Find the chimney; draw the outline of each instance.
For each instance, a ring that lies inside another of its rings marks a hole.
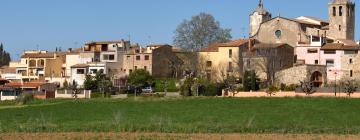
[[[68,48],[68,52],[72,52],[72,48]]]

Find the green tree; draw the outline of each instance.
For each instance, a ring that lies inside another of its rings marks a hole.
[[[251,89],[251,90],[256,91],[260,90],[259,89],[259,83],[258,78],[255,71],[251,71],[250,81]]]
[[[147,71],[143,69],[139,69],[134,71],[129,75],[128,80],[128,82],[130,85],[135,87],[135,89],[139,88],[140,87],[149,86],[153,84],[153,78],[148,71]]]
[[[250,71],[245,71],[243,77],[243,90],[246,91],[250,91],[251,89],[251,85],[250,84],[251,82]]]
[[[0,45],[0,68],[2,66],[9,65],[10,60],[11,62],[10,54],[4,50],[4,47],[2,43]]]
[[[184,20],[177,28],[175,32],[174,43],[177,46],[187,50],[195,51],[205,47],[208,47],[209,44],[217,42],[225,42],[231,39],[230,29],[225,29],[220,27],[220,23],[217,21],[215,19],[212,15],[205,13],[200,13],[199,15],[193,16],[191,20]]]
[[[87,90],[93,90],[97,89],[97,83],[96,85],[97,81],[90,75],[86,75],[84,83],[84,89]]]

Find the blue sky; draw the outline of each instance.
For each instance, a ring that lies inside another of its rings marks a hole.
[[[178,24],[182,21],[202,12],[210,13],[220,22],[222,27],[231,28],[233,38],[240,38],[248,34],[248,30],[249,14],[257,7],[258,0],[0,0],[0,41],[5,45],[5,49],[9,51],[15,60],[23,50],[34,49],[55,50],[55,47],[60,47],[64,50],[70,47],[80,47],[84,42],[104,40],[111,40],[128,39],[130,34],[131,42],[143,45],[150,43],[165,43],[172,44],[174,32]],[[327,6],[328,0],[264,0],[265,6],[274,16],[280,15],[285,17],[292,18],[304,15],[327,19]],[[359,40],[359,30],[355,34]],[[359,14],[357,14],[357,19],[359,19]],[[357,24],[357,29],[359,29],[359,24]]]

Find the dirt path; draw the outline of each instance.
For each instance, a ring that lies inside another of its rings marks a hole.
[[[58,140],[87,139],[127,139],[132,140],[132,139],[161,140],[165,140],[169,139],[176,140],[210,140],[248,140],[246,139],[255,140],[304,140],[302,139],[309,140],[339,140],[337,139],[355,140],[360,139],[360,135],[317,135],[295,134],[288,134],[284,135],[278,134],[179,134],[157,133],[94,133],[80,132],[78,133],[10,133],[0,134],[0,140]]]

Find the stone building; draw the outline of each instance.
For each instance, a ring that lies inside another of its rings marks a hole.
[[[271,19],[271,15],[264,7],[263,2],[264,1],[260,0],[258,6],[254,12],[250,15],[250,36],[253,36],[258,32],[260,24],[267,21]]]
[[[350,1],[351,0],[332,0],[332,2],[330,2],[328,6],[329,28],[329,33],[328,35],[330,38],[337,39],[354,40],[355,34],[355,3]]]
[[[260,81],[274,82],[275,78],[275,73],[281,70],[293,67],[294,61],[294,48],[291,46],[287,44],[270,44],[258,43],[251,47],[252,48],[248,51],[243,53],[244,72],[245,71],[249,71],[254,70],[259,78],[262,80]]]
[[[124,77],[128,75],[135,70],[139,69],[143,69],[146,70],[155,77],[176,77],[181,73],[180,70],[180,66],[183,62],[177,57],[173,51],[172,46],[165,44],[152,44],[145,47],[147,48],[142,48],[138,45],[133,45],[127,52],[123,57],[123,66],[122,70],[124,75],[123,74]]]
[[[262,43],[285,43],[295,47],[299,42],[308,43],[311,41],[310,38],[311,36],[319,38],[322,37],[326,37],[330,42],[337,39],[354,40],[355,24],[355,4],[347,0],[334,0],[328,4],[329,10],[329,21],[324,20],[312,17],[303,16],[293,19],[278,16],[274,18],[270,19],[268,18],[272,15],[267,12],[262,12],[267,14],[257,15],[258,12],[256,12],[250,16],[250,38],[256,39]],[[262,9],[263,5],[261,0],[257,9]]]
[[[295,85],[299,85],[301,80],[302,81],[309,81],[313,82],[315,87],[319,87],[323,86],[323,84],[327,82],[326,67],[325,65],[298,65],[293,67],[279,71],[276,74],[275,85],[279,86],[282,84],[291,85],[291,84]]]

